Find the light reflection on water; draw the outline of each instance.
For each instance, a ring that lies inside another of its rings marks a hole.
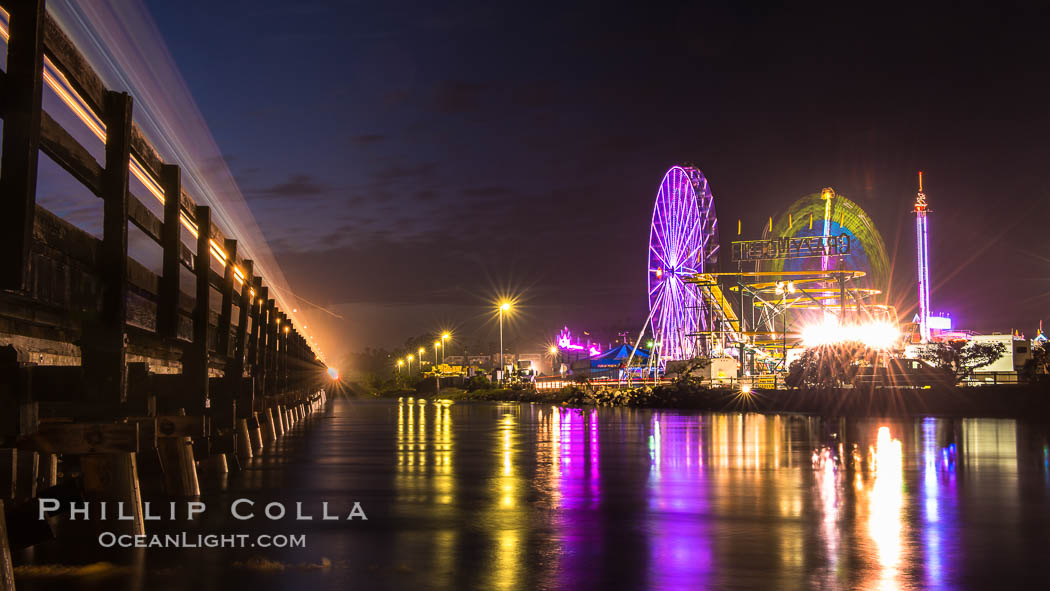
[[[1013,420],[924,418],[912,420],[851,419],[749,414],[699,414],[631,409],[575,409],[529,404],[453,403],[404,398],[398,401],[335,401],[327,413],[231,481],[230,490],[208,501],[219,508],[237,496],[339,506],[358,500],[368,510],[368,522],[234,522],[213,511],[200,530],[227,533],[244,531],[305,533],[310,541],[304,550],[149,551],[144,578],[113,580],[112,588],[160,590],[251,585],[254,591],[297,588],[578,589],[912,589],[1049,588],[1044,556],[1050,524],[1050,451],[1047,427]],[[20,579],[20,590],[97,588],[93,581]],[[287,567],[253,574],[229,565],[258,557]],[[39,549],[36,561],[76,564],[86,559],[81,551],[64,557]],[[298,564],[319,564],[328,558],[330,569],[292,568]],[[87,559],[117,561],[111,552]]]
[[[492,544],[484,570],[491,588],[522,588],[527,580],[558,586],[598,583],[604,577],[598,572],[618,542],[645,553],[630,556],[630,564],[645,576],[629,583],[655,588],[720,585],[743,573],[743,584],[871,589],[950,588],[962,548],[950,538],[958,533],[958,469],[996,474],[995,498],[1016,496],[1017,478],[998,478],[1018,471],[1016,424],[1012,421],[923,419],[918,421],[828,420],[811,417],[726,414],[705,415],[619,410],[580,410],[532,405],[498,405],[490,447],[496,460],[488,477],[488,503],[478,507]],[[452,471],[451,418],[437,419],[433,431],[442,434],[446,458],[433,460]],[[451,486],[435,475],[432,485],[444,502],[457,503]],[[405,402],[398,417],[419,415],[417,429],[425,429],[421,406]],[[542,556],[542,567],[523,580],[525,569],[535,569],[537,556]],[[822,449],[827,462],[806,461]],[[645,462],[639,462],[638,445],[643,446]],[[450,417],[447,403],[437,416]],[[426,446],[416,435],[417,453]],[[640,505],[623,504],[633,497]]]
[[[493,588],[519,588],[538,530],[550,534],[540,543],[547,573],[537,579],[558,586],[598,583],[603,577],[594,567],[616,551],[608,547],[622,541],[642,554],[630,556],[630,564],[645,576],[634,582],[651,588],[720,585],[741,574],[759,584],[886,589],[951,587],[952,573],[945,554],[958,554],[958,544],[948,539],[957,529],[957,467],[999,475],[1017,472],[1017,435],[1014,421],[923,419],[919,421],[827,420],[811,417],[726,414],[705,415],[618,410],[578,410],[530,405],[497,405],[490,447],[496,459],[481,517],[490,539],[487,585]],[[432,460],[426,460],[426,407],[408,399],[399,408],[398,449],[415,450],[417,467],[434,461],[432,483],[438,502],[456,504],[449,474],[452,468],[450,404],[436,405]],[[1007,479],[995,494],[1010,496],[1017,479]],[[757,561],[752,569],[734,561],[750,556]],[[403,482],[412,493],[419,494],[419,481]],[[644,464],[631,452],[644,445]],[[481,407],[467,407],[474,422]],[[639,505],[623,505],[624,497],[639,500]],[[617,527],[626,513],[627,530]]]

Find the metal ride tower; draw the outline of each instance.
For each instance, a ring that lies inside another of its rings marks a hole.
[[[919,308],[919,326],[921,342],[925,343],[929,341],[930,337],[929,316],[930,312],[928,237],[927,215],[929,211],[926,196],[923,191],[923,172],[919,170],[918,175],[919,186],[913,211],[916,215],[917,251],[918,292]]]

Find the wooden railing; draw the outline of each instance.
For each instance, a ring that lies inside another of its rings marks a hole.
[[[164,162],[134,121],[133,97],[109,89],[45,9],[43,0],[4,0],[10,18],[7,71],[0,76],[0,106],[4,122],[0,168],[0,340],[14,346],[21,369],[28,365],[78,367],[62,385],[70,392],[42,394],[67,402],[65,414],[79,416],[119,416],[130,404],[143,409],[160,404],[205,414],[219,405],[226,414],[245,416],[267,404],[261,401],[291,392],[314,391],[325,370],[309,343],[291,323],[250,261],[239,254],[236,237],[226,236],[212,220],[210,208],[199,204],[182,188],[179,166]],[[41,151],[103,202],[102,239],[98,239],[36,205],[37,161]],[[102,164],[42,107],[45,66],[59,71],[79,99],[105,125],[105,158]],[[129,222],[162,248],[162,272],[159,276],[128,255]],[[128,186],[132,170],[163,195],[163,216],[158,218]],[[179,289],[181,267],[195,275],[195,295],[187,295]],[[182,225],[197,233],[196,243],[188,247],[182,240]],[[212,289],[221,294],[217,313],[211,310]],[[176,402],[148,400],[166,390]],[[21,416],[44,411],[39,404],[20,410]],[[16,372],[9,359],[0,379]],[[213,256],[222,264],[222,274],[212,269]],[[12,429],[0,427],[0,440]]]

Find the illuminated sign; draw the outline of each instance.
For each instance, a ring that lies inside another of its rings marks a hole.
[[[601,353],[601,351],[598,347],[591,345],[588,340],[588,345],[573,343],[569,329],[566,326],[561,333],[559,333],[557,340],[557,344],[559,348],[571,351],[586,351],[591,356],[595,356]]]
[[[738,241],[732,243],[732,258],[733,262],[742,261],[752,261],[850,255],[851,251],[852,237],[844,232],[836,236],[828,236],[825,240],[824,236],[802,237],[787,237],[764,240]]]
[[[928,319],[928,328],[935,330],[952,330],[952,325],[951,318],[946,316],[930,316]]]

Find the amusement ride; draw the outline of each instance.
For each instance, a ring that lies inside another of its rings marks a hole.
[[[648,316],[638,335],[621,379],[657,379],[667,371],[667,362],[733,357],[742,369],[741,375],[767,375],[786,371],[792,353],[804,342],[822,342],[852,331],[852,338],[877,344],[898,338],[896,309],[886,303],[881,288],[888,282],[889,266],[885,245],[872,220],[860,206],[829,188],[801,198],[775,219],[770,217],[760,240],[733,241],[730,261],[737,269],[728,271],[724,256],[720,267],[718,222],[711,188],[700,168],[677,164],[666,172],[658,188],[652,214],[647,259]],[[637,356],[645,365],[632,363],[647,334],[649,354]],[[737,221],[737,236],[741,235],[741,222]]]

